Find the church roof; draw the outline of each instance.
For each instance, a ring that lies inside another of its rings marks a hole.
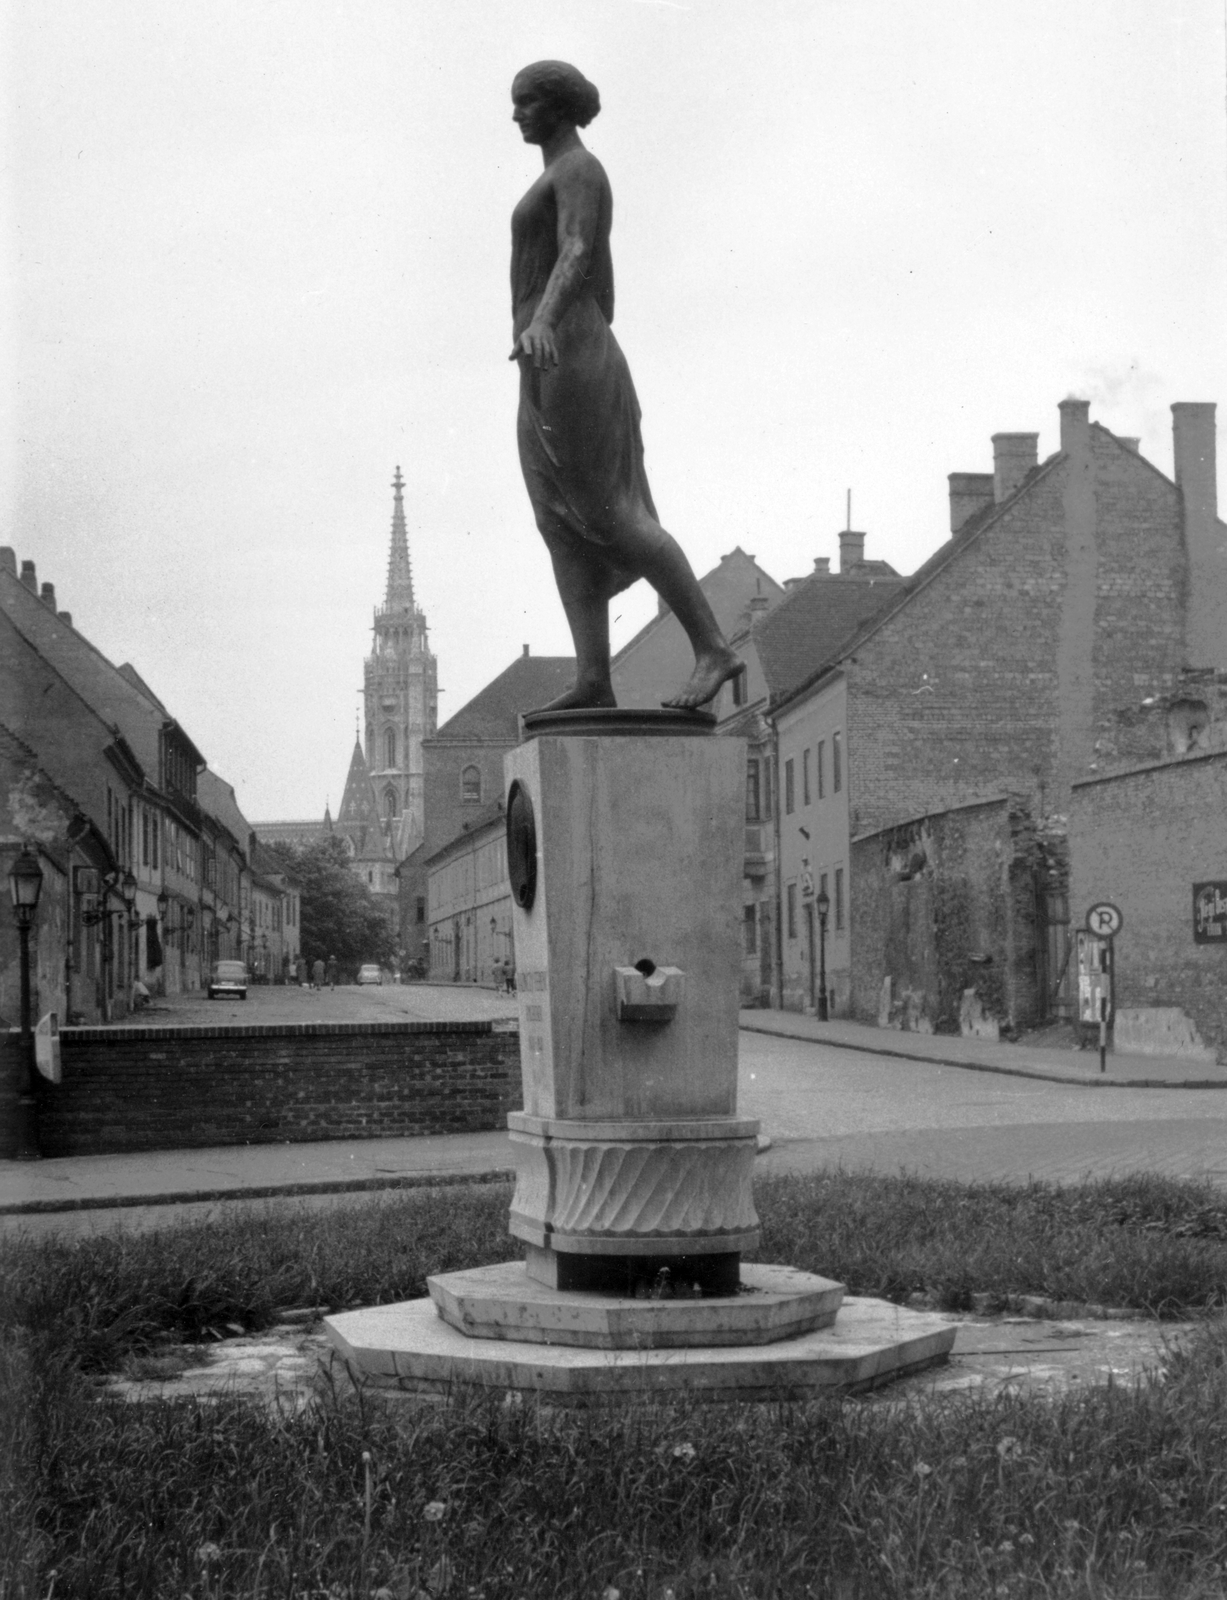
[[[374,787],[362,750],[360,741],[356,739],[340,809],[333,830],[347,836],[353,844],[356,858],[366,860],[392,859],[383,829]]]
[[[435,738],[460,741],[485,740],[519,743],[519,714],[541,707],[568,689],[574,681],[576,665],[573,657],[532,657],[525,645],[523,654],[438,729]]]
[[[404,481],[398,464],[395,469],[393,484],[394,502],[385,604],[386,608],[414,611],[415,604],[403,500]]]

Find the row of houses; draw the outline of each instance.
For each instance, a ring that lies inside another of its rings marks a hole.
[[[58,606],[53,583],[38,583],[35,565],[6,547],[0,549],[0,868],[5,876],[24,847],[36,851],[44,881],[30,948],[36,1015],[54,1010],[63,1022],[87,1024],[126,1016],[138,981],[154,995],[198,990],[215,959],[242,958],[258,982],[282,979],[299,952],[299,892],[275,856],[255,839],[229,783],[210,770],[192,739],[130,663],[116,667],[74,626],[71,614]],[[20,1007],[17,935],[9,919],[0,917],[0,1020],[14,1026]]]
[[[1124,922],[1112,945],[1118,1044],[1207,1055],[1227,1051],[1227,531],[1217,515],[1214,405],[1173,404],[1173,474],[1165,474],[1142,454],[1139,442],[1091,421],[1086,400],[1059,404],[1059,449],[1040,462],[1037,432],[993,435],[992,470],[948,475],[948,537],[910,577],[866,556],[863,532],[840,532],[837,571],[821,556],[807,575],[779,584],[738,548],[701,582],[745,669],[714,703],[720,731],[747,739],[743,999],[747,1003],[845,1015],[918,1030],[1014,1033],[1086,1010],[1090,967],[1110,958],[1084,936],[1089,910],[1108,902]],[[399,869],[402,934],[442,980],[492,982],[514,958],[501,814],[503,753],[518,741],[518,713],[545,702],[571,681],[569,658],[534,658],[525,653],[424,744],[425,841]],[[678,621],[664,608],[613,662],[619,705],[656,706],[688,669],[688,648]]]

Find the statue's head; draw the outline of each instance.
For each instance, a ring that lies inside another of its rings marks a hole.
[[[517,73],[512,86],[513,99],[530,95],[549,105],[556,115],[578,127],[586,127],[600,112],[600,100],[598,90],[573,65],[555,60],[545,60],[531,64]]]

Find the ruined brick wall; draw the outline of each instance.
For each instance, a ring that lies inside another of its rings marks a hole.
[[[852,832],[862,833],[1001,789],[1035,794],[1039,810],[1063,810],[1068,783],[1114,753],[1154,748],[1154,720],[1122,721],[1119,713],[1174,691],[1182,664],[1187,574],[1177,492],[1156,470],[1101,428],[1089,428],[1079,454],[1062,456],[1037,472],[1016,499],[912,595],[902,610],[858,646],[847,668]]]
[[[62,1156],[242,1144],[257,1144],[488,1131],[506,1127],[506,1113],[521,1104],[518,1033],[495,1032],[490,1023],[340,1023],[278,1026],[81,1028],[62,1032],[63,1083],[40,1083],[40,1134],[45,1156]]]
[[[1070,906],[1074,924],[1082,925],[1090,905],[1107,900],[1122,909],[1125,927],[1115,940],[1117,1012],[1178,1011],[1193,1024],[1202,1043],[1227,1060],[1227,947],[1195,943],[1193,935],[1192,886],[1195,882],[1227,878],[1227,751],[1169,761],[1159,766],[1081,783],[1073,789],[1070,818],[1071,889]]]
[[[1031,1025],[1043,1009],[1039,983],[1035,830],[1026,812],[1005,799],[931,816],[855,840],[851,849],[856,892],[852,904],[852,1005],[854,1016],[911,1031],[959,1033],[965,996],[972,991],[976,1013],[1007,1032]]]

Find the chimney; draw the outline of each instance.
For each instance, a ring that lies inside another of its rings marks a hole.
[[[31,560],[23,560],[21,564],[21,583],[37,595],[37,584],[35,562]]]
[[[49,582],[44,582],[41,586],[40,598],[45,605],[55,613],[56,608],[56,602],[54,585]]]
[[[1227,668],[1227,533],[1217,519],[1215,403],[1173,403],[1174,477],[1180,495],[1183,533],[1189,568],[1189,595],[1185,634],[1187,665],[1197,668]]]
[[[1028,472],[1038,463],[1038,433],[999,433],[992,436],[994,459],[994,500],[998,505],[1008,498],[1020,487]]]
[[[948,474],[950,514],[950,531],[954,535],[978,512],[994,503],[994,474],[956,472]]]
[[[853,566],[864,560],[865,533],[848,529],[840,532],[839,536],[840,558],[840,573],[844,574],[850,571]]]
[[[72,614],[66,610],[62,610],[58,612],[59,620],[63,622],[67,627],[72,627]]]
[[[15,550],[8,546],[0,548],[0,570],[4,570],[16,575],[17,569]]]
[[[756,594],[750,598],[747,609],[749,621],[751,627],[758,617],[762,616],[768,611],[770,604],[768,597],[760,594]]]
[[[524,643],[522,647],[522,658],[528,658],[530,655],[530,647],[528,643]]]
[[[830,576],[830,557],[816,557],[813,562],[814,574],[821,576]]]
[[[1062,452],[1068,455],[1085,455],[1089,448],[1089,401],[1073,398],[1067,398],[1059,403],[1060,419],[1060,447]]]

